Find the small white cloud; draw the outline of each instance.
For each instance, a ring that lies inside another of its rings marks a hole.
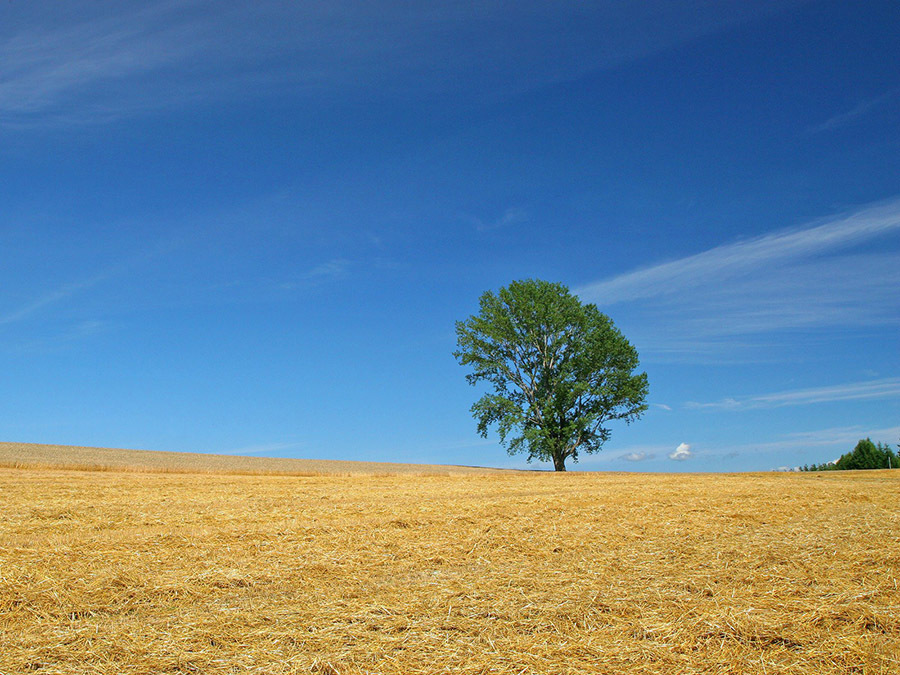
[[[669,405],[658,403],[653,403],[652,406],[665,411],[672,411],[672,409]]]
[[[645,452],[631,452],[621,456],[624,460],[633,462],[642,461],[653,458],[655,456],[653,454],[649,454]]]
[[[687,460],[693,457],[693,453],[690,451],[691,445],[681,442],[674,451],[668,454],[669,459],[679,461]]]

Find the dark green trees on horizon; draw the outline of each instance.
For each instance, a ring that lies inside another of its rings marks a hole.
[[[900,468],[900,459],[888,444],[873,443],[869,437],[859,441],[852,451],[843,455],[837,461],[801,467],[801,471],[855,470],[896,468]]]
[[[552,461],[556,471],[564,471],[567,458],[577,461],[579,452],[598,452],[612,432],[606,425],[611,420],[634,421],[646,410],[647,373],[634,373],[639,364],[637,351],[594,304],[582,304],[565,285],[538,280],[514,281],[497,292],[488,291],[481,296],[479,313],[456,323],[458,349],[453,353],[460,364],[473,370],[466,377],[471,385],[487,381],[494,388],[471,407],[481,435],[486,438],[490,427],[495,426],[509,454],[528,451],[528,460]]]

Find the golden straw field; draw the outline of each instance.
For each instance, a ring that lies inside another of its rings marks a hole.
[[[17,443],[0,442],[0,467],[17,468],[49,468],[96,471],[129,471],[175,473],[229,473],[233,474],[338,475],[401,473],[426,474],[496,473],[497,469],[454,466],[332,460],[322,460],[172,452]]]
[[[230,673],[494,673],[517,674],[620,673],[900,673],[900,471],[809,474],[675,475],[509,472],[430,475],[416,473],[296,476],[0,468],[0,674]]]

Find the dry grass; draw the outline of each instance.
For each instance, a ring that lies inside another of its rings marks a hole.
[[[81,471],[123,471],[147,473],[209,473],[255,475],[267,475],[276,474],[297,476],[377,474],[391,475],[398,474],[433,475],[481,474],[500,470],[478,467],[333,460],[320,460],[189,453],[54,445],[0,442],[0,467],[74,470]]]
[[[673,475],[496,473],[492,475],[305,477],[0,469],[0,673],[85,674],[188,673],[559,673],[900,673],[900,471],[813,474]]]

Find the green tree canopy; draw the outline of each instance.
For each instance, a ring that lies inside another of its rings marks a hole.
[[[887,444],[873,443],[869,437],[859,441],[852,452],[844,455],[836,462],[836,469],[841,470],[878,469],[896,465],[893,452]]]
[[[804,467],[803,470],[810,471],[878,469],[891,468],[900,468],[900,459],[887,443],[873,443],[869,437],[859,441],[852,451],[841,456],[837,461]]]
[[[480,312],[456,324],[458,347],[454,354],[460,364],[473,370],[466,377],[471,385],[487,381],[494,388],[471,407],[481,435],[487,437],[489,427],[495,426],[509,454],[528,451],[528,460],[552,461],[557,471],[564,471],[567,458],[577,461],[579,452],[596,453],[612,434],[606,424],[614,419],[632,423],[645,411],[648,388],[647,373],[634,373],[639,364],[637,351],[594,304],[582,304],[565,285],[538,280],[515,281],[496,293],[489,291],[480,296]]]

